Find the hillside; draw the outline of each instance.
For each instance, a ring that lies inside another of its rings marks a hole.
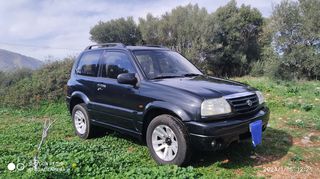
[[[43,64],[43,62],[34,58],[29,57],[13,52],[1,49],[0,50],[0,71],[4,71],[6,72],[18,69],[26,68],[28,69],[32,69],[32,70],[40,68]]]

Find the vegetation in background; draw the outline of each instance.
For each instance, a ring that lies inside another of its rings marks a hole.
[[[154,17],[150,14],[146,15],[146,19],[142,18],[139,19],[139,28],[141,32],[143,39],[144,43],[149,44],[160,44],[171,48],[181,53],[187,57],[192,62],[202,68],[203,61],[205,57],[204,50],[206,46],[204,34],[207,27],[203,22],[207,20],[208,14],[205,8],[199,8],[198,5],[190,5],[183,7],[180,6],[174,9],[170,12],[165,13],[161,18]]]
[[[160,44],[176,50],[180,52],[196,65],[207,73],[217,76],[229,77],[242,76],[250,73],[257,76],[267,75],[268,76],[283,79],[319,79],[320,69],[320,27],[319,23],[320,11],[320,1],[316,0],[306,0],[292,1],[284,0],[279,4],[275,5],[271,18],[263,18],[258,9],[243,5],[239,6],[232,0],[226,5],[219,8],[214,12],[210,13],[204,8],[200,8],[196,5],[180,6],[158,17],[149,14],[144,18],[139,18],[139,23],[137,24],[133,21],[131,17],[126,20],[122,18],[104,22],[100,22],[91,29],[91,39],[96,42],[100,43],[105,42],[123,42],[126,44]]]
[[[171,11],[166,13],[160,17],[154,17],[151,13],[144,18],[139,18],[138,30],[140,31],[142,39],[142,44],[160,44],[171,48],[181,53],[201,69],[205,69],[205,72],[219,76],[240,76],[250,73],[251,62],[257,61],[260,56],[260,45],[258,40],[262,29],[263,19],[260,12],[256,9],[249,6],[245,6],[237,7],[236,2],[232,1],[225,6],[220,8],[215,12],[209,14],[205,8],[200,8],[196,5],[179,6]],[[129,40],[119,39],[117,34],[108,31],[116,24],[121,26],[121,22],[124,22],[123,18],[102,23],[100,21],[96,26],[91,29],[91,39],[99,43],[104,42],[128,42]],[[124,34],[132,34],[131,31],[121,27],[117,28],[127,30]],[[136,40],[133,44],[139,43]],[[105,34],[100,37],[99,34]]]
[[[8,73],[0,71],[0,89],[4,89],[5,88],[13,85],[19,81],[24,78],[30,77],[32,75],[32,71],[29,69],[19,69],[9,73]]]
[[[260,68],[270,68],[270,70],[265,70],[268,75],[284,79],[319,79],[320,73],[320,23],[319,19],[320,15],[320,1],[316,0],[309,0],[291,1],[285,0],[275,6],[271,17],[265,28],[265,32],[269,37],[269,42],[265,48],[263,54],[264,65]]]
[[[134,45],[140,41],[141,37],[140,32],[137,27],[132,17],[128,17],[127,19],[123,18],[118,19],[109,21],[107,22],[103,22],[101,21],[90,30],[91,37],[91,41],[92,40],[99,43],[110,42],[121,42],[125,44],[129,44]]]
[[[67,80],[69,79],[72,66],[73,62],[73,58],[69,58],[59,61],[53,62],[47,65],[40,69],[33,72],[29,71],[18,71],[11,74],[5,75],[5,78],[1,78],[0,85],[1,85],[0,92],[0,105],[5,106],[20,107],[24,108],[32,106],[37,107],[44,101],[50,102],[62,100],[65,98],[65,92]]]
[[[259,40],[262,31],[263,19],[261,13],[256,8],[252,8],[249,6],[242,5],[238,8],[235,1],[231,1],[226,6],[218,8],[214,13],[210,15],[209,21],[206,29],[207,43],[208,45],[206,51],[208,70],[209,70],[214,74],[221,76],[242,76],[250,73],[252,63],[256,62],[260,57],[260,44]]]

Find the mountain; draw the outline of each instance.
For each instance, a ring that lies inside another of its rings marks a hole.
[[[0,50],[0,71],[3,71],[8,72],[14,70],[25,68],[34,70],[40,68],[44,63],[41,61],[34,58],[25,56],[17,53],[1,49]]]

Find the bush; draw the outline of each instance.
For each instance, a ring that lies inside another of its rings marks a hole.
[[[250,73],[252,76],[259,77],[264,75],[265,71],[265,65],[264,61],[260,61],[260,60],[258,61],[253,63],[252,68]]]
[[[73,58],[68,58],[61,61],[57,61],[46,65],[42,68],[33,72],[31,75],[22,75],[21,79],[1,89],[0,94],[0,104],[4,106],[23,107],[35,106],[39,105],[42,101],[56,101],[64,99],[65,95],[65,89],[66,85],[72,66],[73,62]]]
[[[264,59],[264,65],[263,67],[265,71],[264,74],[270,77],[286,80],[306,79],[309,80],[315,79],[318,80],[320,73],[320,54],[315,53],[309,48],[313,47],[297,47],[295,50],[285,56],[276,56],[273,54],[266,55],[269,59]],[[256,73],[257,69],[254,70],[256,71],[252,71],[252,74]],[[267,51],[264,53],[275,53],[273,52]],[[260,66],[255,68],[261,68]]]
[[[261,59],[253,64],[252,67],[250,74],[254,76],[267,76],[271,78],[279,79],[279,60],[278,56],[274,50],[271,46],[266,46],[262,48],[261,55]]]
[[[8,73],[0,72],[0,87],[3,88],[10,86],[24,78],[29,77],[32,75],[32,70],[28,69],[19,69],[10,73]]]
[[[297,46],[291,53],[287,54],[287,56],[281,58],[280,64],[279,67],[279,71],[284,73],[281,74],[284,79],[319,79],[320,71],[320,54],[319,54],[315,52],[314,51],[313,47]]]

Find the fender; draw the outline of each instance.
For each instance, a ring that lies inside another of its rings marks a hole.
[[[148,114],[149,111],[153,109],[164,109],[172,112],[179,117],[182,121],[186,122],[187,121],[192,121],[192,116],[190,115],[184,110],[176,105],[167,102],[161,101],[154,101],[146,105],[145,110],[143,113],[143,119],[147,113]]]

